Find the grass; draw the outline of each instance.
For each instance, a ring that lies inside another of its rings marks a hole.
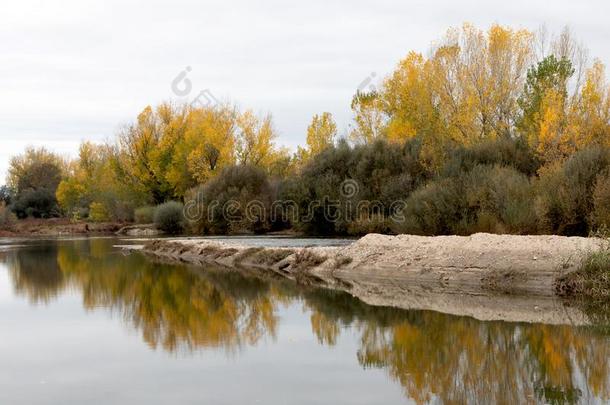
[[[327,258],[314,253],[310,250],[306,249],[301,249],[296,252],[293,264],[293,268],[296,270],[304,270],[315,267],[325,262]]]
[[[602,333],[610,335],[610,248],[607,247],[602,250],[590,253],[584,258],[579,268],[574,272],[568,274],[558,279],[555,286],[557,295],[570,299],[569,304],[575,306],[584,312],[588,317],[592,324],[592,328]]]
[[[568,274],[558,279],[555,287],[557,295],[569,298],[585,298],[605,301],[610,300],[610,250],[604,249],[602,250],[590,253],[584,258],[578,270]]]
[[[263,265],[273,265],[283,260],[287,257],[294,253],[294,251],[289,249],[265,249],[255,254],[252,260],[253,263]]]
[[[353,262],[353,258],[346,256],[338,255],[335,261],[334,265],[334,269],[338,269],[339,268],[350,264]]]

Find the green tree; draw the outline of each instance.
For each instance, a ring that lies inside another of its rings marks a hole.
[[[555,55],[550,55],[528,70],[527,76],[522,95],[518,98],[518,103],[522,111],[517,123],[518,128],[532,146],[537,147],[544,141],[545,131],[543,130],[544,122],[552,119],[551,115],[562,115],[568,98],[567,84],[569,79],[575,71],[570,60],[566,58],[557,59]],[[557,110],[552,114],[552,106],[557,106]]]

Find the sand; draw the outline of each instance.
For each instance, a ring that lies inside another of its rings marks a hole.
[[[549,236],[528,236],[477,234],[470,236],[448,236],[428,237],[408,235],[393,236],[370,234],[345,247],[279,248],[256,248],[208,240],[153,240],[144,247],[144,252],[161,258],[198,264],[210,263],[231,267],[246,267],[289,278],[301,282],[345,291],[371,305],[391,306],[400,308],[433,310],[458,315],[466,315],[482,320],[500,320],[529,322],[586,324],[587,316],[574,307],[566,305],[555,295],[555,281],[566,273],[576,270],[584,255],[601,247],[604,240],[593,238]]]

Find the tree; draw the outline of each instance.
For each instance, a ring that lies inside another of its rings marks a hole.
[[[56,193],[56,198],[63,212],[67,214],[72,214],[80,207],[85,207],[89,204],[84,203],[86,196],[86,187],[75,177],[69,177],[66,179],[62,180],[58,186]]]
[[[237,119],[238,132],[235,146],[236,162],[242,165],[249,165],[261,167],[267,170],[272,167],[277,160],[283,158],[285,154],[284,151],[277,149],[274,142],[277,137],[276,129],[274,129],[271,115],[268,115],[261,119],[255,116],[251,109],[239,115]]]
[[[41,217],[47,217],[59,214],[55,197],[56,190],[61,180],[65,163],[59,156],[48,151],[44,148],[36,148],[28,147],[24,154],[11,158],[9,168],[7,180],[9,187],[16,193],[12,202],[13,211],[22,219],[28,216]]]
[[[361,142],[369,142],[381,136],[395,142],[403,142],[418,135],[422,137],[423,146],[422,157],[438,168],[443,159],[443,148],[448,145],[459,144],[467,145],[511,134],[518,109],[517,100],[522,88],[528,66],[533,57],[533,34],[524,30],[514,30],[494,24],[486,33],[466,24],[460,29],[451,29],[432,51],[429,59],[415,52],[410,52],[379,90],[368,93],[357,93],[352,102],[352,108],[355,113],[355,127],[351,138]]]
[[[187,118],[187,128],[184,134],[184,139],[176,147],[168,175],[168,179],[173,185],[176,196],[180,197],[189,189],[208,180],[224,167],[233,164],[235,159],[234,154],[237,110],[229,105],[192,109]]]
[[[167,143],[162,145],[163,130],[171,128],[167,108],[161,106],[155,111],[148,105],[138,116],[136,123],[127,127],[119,136],[118,142],[119,146],[121,170],[126,174],[126,180],[130,182],[132,186],[149,195],[152,202],[160,204],[172,196],[171,187],[165,177],[165,164],[168,160],[163,158],[169,156]]]
[[[308,157],[318,154],[328,147],[333,145],[337,134],[337,128],[331,113],[325,112],[320,115],[314,115],[310,124],[307,129],[306,141],[307,147],[306,151],[300,148],[300,154],[307,158]]]
[[[559,142],[565,125],[566,109],[568,100],[567,81],[575,73],[571,63],[567,58],[557,59],[554,55],[550,55],[528,70],[526,82],[522,94],[517,100],[522,112],[517,122],[517,126],[520,132],[541,155],[551,154],[550,148]]]
[[[106,144],[96,144],[84,141],[79,148],[79,158],[71,163],[67,172],[56,191],[56,197],[64,214],[71,215],[85,216],[89,214],[91,218],[96,216],[117,221],[127,221],[132,219],[134,209],[147,203],[149,197],[147,193],[129,181],[125,181],[126,176],[119,163],[120,157],[116,147]],[[94,207],[96,212],[91,212],[90,207]]]
[[[59,156],[49,151],[43,147],[40,148],[28,147],[22,155],[15,156],[10,159],[7,180],[7,185],[18,194],[27,189],[33,189],[46,188],[54,191],[59,183],[65,163]]]
[[[582,148],[592,143],[594,143],[610,146],[610,89],[605,80],[605,66],[599,61],[595,61],[591,68],[586,71],[585,76],[585,80],[580,94],[575,121],[577,128],[576,132],[577,136],[575,143],[578,148]]]
[[[385,121],[385,117],[380,96],[376,91],[368,92],[362,92],[358,91],[352,100],[351,106],[354,116],[355,127],[350,131],[350,138],[357,143],[369,143],[381,138],[384,133]]]

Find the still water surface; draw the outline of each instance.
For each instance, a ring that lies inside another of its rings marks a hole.
[[[413,403],[606,403],[610,397],[610,341],[604,333],[586,328],[500,322],[488,322],[425,311],[408,311],[368,306],[345,294],[296,286],[286,281],[271,281],[212,268],[208,269],[153,263],[138,253],[127,254],[115,246],[134,242],[110,238],[48,241],[0,241],[0,404],[139,404],[390,404]]]

